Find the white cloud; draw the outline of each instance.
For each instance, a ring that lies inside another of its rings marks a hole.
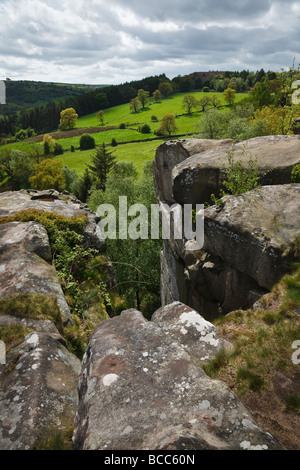
[[[244,0],[239,2],[235,0],[172,0],[132,1],[116,0],[88,0],[0,0],[0,78],[26,79],[92,83],[119,83],[162,73],[170,77],[195,71],[214,69],[225,70],[258,69],[275,70],[292,65],[293,58],[300,63],[299,38],[300,10],[299,1]]]

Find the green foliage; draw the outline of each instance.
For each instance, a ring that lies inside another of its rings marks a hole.
[[[12,190],[26,189],[30,187],[30,178],[34,172],[34,160],[32,156],[26,153],[16,149],[0,151],[0,180],[3,181],[4,180],[9,181],[9,184]]]
[[[61,144],[57,142],[55,144],[54,151],[55,152],[53,152],[55,156],[62,155],[64,152],[64,150]]]
[[[259,375],[255,373],[248,368],[242,366],[238,368],[237,375],[237,381],[240,382],[245,382],[247,383],[250,390],[257,391],[255,392],[261,391],[265,383],[264,379]]]
[[[80,178],[76,178],[71,185],[70,190],[70,192],[76,196],[79,200],[85,203],[86,202],[93,184],[93,179],[88,169],[86,168],[84,173],[82,177]]]
[[[229,362],[230,358],[230,353],[224,349],[220,349],[212,359],[202,366],[207,375],[208,375],[212,378],[216,378],[221,369],[225,367]]]
[[[142,89],[139,89],[138,92],[138,96],[137,94],[138,100],[139,100],[141,104],[143,109],[144,109],[146,104],[147,104],[149,97],[149,91],[146,91]]]
[[[165,98],[171,95],[173,92],[172,84],[171,83],[166,81],[161,83],[160,84],[158,88],[159,91]]]
[[[10,349],[15,347],[22,343],[24,340],[26,335],[33,331],[33,330],[30,329],[21,324],[15,324],[17,325],[13,325],[4,327],[0,327],[0,340],[4,342],[6,346],[6,353],[8,353]]]
[[[300,183],[300,164],[293,166],[293,168],[291,174],[291,182],[294,183]]]
[[[177,129],[178,129],[175,122],[175,118],[174,114],[170,113],[163,115],[162,121],[160,126],[157,130],[157,134],[159,135],[163,135],[168,134],[170,137],[173,132],[174,134]]]
[[[59,128],[62,130],[73,129],[75,126],[76,121],[78,117],[78,115],[75,110],[74,108],[67,108],[63,110],[62,110],[60,114],[60,121]]]
[[[31,294],[15,294],[9,297],[0,300],[0,311],[2,315],[10,315],[25,318],[46,319],[50,319],[57,327],[61,332],[63,327],[61,315],[56,298],[39,293],[35,293]],[[0,219],[0,223],[5,223],[6,220]],[[13,220],[19,219],[16,216]],[[22,220],[21,215],[20,218]]]
[[[35,171],[34,175],[30,177],[29,181],[33,187],[38,190],[53,189],[60,191],[63,189],[64,185],[63,167],[64,167],[62,160],[54,159],[56,160],[49,159],[45,159],[40,163],[35,166]]]
[[[67,166],[65,165],[62,170],[64,179],[64,184],[66,191],[71,192],[72,190],[72,186],[78,178],[78,176],[75,170],[73,168],[72,170]]]
[[[91,136],[87,134],[83,134],[80,138],[80,149],[81,151],[85,150],[94,149],[95,147],[95,139]]]
[[[89,290],[96,289],[92,300],[99,303],[109,302],[106,290],[105,278],[106,274],[105,261],[97,259],[99,253],[84,243],[83,229],[88,220],[87,216],[76,216],[68,218],[48,212],[32,209],[18,212],[12,216],[0,218],[0,223],[19,221],[25,222],[34,220],[42,224],[47,230],[53,257],[54,264],[73,315],[83,318],[91,300],[86,297]],[[62,322],[59,309],[55,298],[38,294],[23,294],[18,296],[0,300],[0,311],[5,313],[9,311],[11,315],[15,314],[20,317],[19,311],[24,316],[36,318],[51,318],[62,332]],[[97,268],[92,268],[96,260]]]
[[[144,204],[150,216],[150,206],[156,202],[152,171],[152,165],[150,161],[145,167],[143,176],[141,180],[137,180],[137,173],[133,165],[128,163],[117,163],[107,179],[106,191],[93,191],[88,201],[90,208],[95,212],[100,204],[110,204],[117,209],[117,231],[115,239],[107,238],[108,254],[112,264],[119,294],[126,300],[127,309],[134,306],[147,315],[151,314],[158,308],[160,300],[159,295],[160,277],[159,273],[161,244],[161,240],[151,240],[150,233],[150,221],[148,216],[149,239],[143,239],[139,238],[134,240],[129,237],[125,239],[119,239],[119,216],[118,212],[119,202],[119,195],[127,196],[127,203],[129,207],[136,203]],[[132,221],[129,216],[128,225]]]
[[[112,138],[111,142],[111,146],[114,147],[116,147],[118,144],[115,138]]]
[[[284,400],[287,412],[288,411],[292,411],[296,413],[300,413],[300,395],[295,393],[294,393],[286,395]]]
[[[144,124],[141,128],[140,132],[144,134],[150,133],[151,131],[151,129],[149,125],[148,124]]]
[[[105,191],[106,185],[106,181],[109,173],[114,167],[116,162],[116,158],[113,153],[108,151],[104,143],[98,149],[97,147],[96,153],[92,156],[91,161],[92,159],[92,164],[87,166],[97,180],[96,184],[96,188]]]
[[[259,170],[257,166],[257,161],[250,158],[248,162],[248,168],[246,169],[243,168],[241,160],[234,162],[233,156],[234,152],[234,147],[233,150],[228,152],[228,167],[226,170],[226,180],[224,183],[226,190],[223,194],[223,196],[227,194],[241,194],[250,190],[257,187],[259,182],[260,175],[259,174]],[[243,153],[246,147],[244,146]]]
[[[121,123],[119,127],[119,129],[125,129],[126,127],[125,123]]]
[[[257,165],[257,161],[250,158],[248,161],[248,165],[247,169],[243,167],[242,160],[234,161],[233,156],[235,149],[234,145],[231,151],[227,151],[228,159],[228,166],[225,170],[225,179],[223,184],[226,190],[221,189],[220,193],[220,197],[223,197],[227,195],[232,195],[241,194],[251,190],[259,186],[260,174],[259,169]],[[212,193],[211,198],[214,204],[218,204],[223,201]],[[243,151],[243,155],[247,146],[244,144]]]

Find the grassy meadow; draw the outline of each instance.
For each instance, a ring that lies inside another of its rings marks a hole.
[[[90,127],[117,127],[113,129],[91,134],[95,140],[96,146],[104,143],[109,145],[114,138],[119,145],[111,148],[119,161],[133,162],[140,175],[145,162],[154,159],[156,148],[164,141],[172,139],[173,136],[147,142],[131,142],[138,140],[145,140],[157,137],[154,132],[159,128],[163,116],[169,112],[175,115],[177,128],[176,135],[198,134],[201,130],[201,120],[204,112],[198,110],[188,115],[182,105],[183,97],[188,94],[193,94],[197,100],[205,95],[216,94],[220,100],[223,110],[227,109],[222,93],[189,92],[191,93],[176,93],[167,98],[163,98],[158,102],[154,102],[153,98],[150,98],[144,109],[135,112],[130,109],[129,103],[110,108],[104,110],[104,121],[102,125],[97,118],[95,113],[78,118],[75,130],[86,129],[87,134]],[[80,177],[90,161],[94,150],[79,151],[80,136],[75,136],[71,129],[69,137],[60,138],[55,140],[65,149],[63,155],[57,156],[71,169],[75,169]],[[35,146],[40,147],[40,143],[32,143],[28,140],[2,146],[1,149],[14,148],[27,151]],[[148,123],[152,132],[144,134],[140,132],[140,127]],[[236,94],[236,102],[242,100],[247,94]],[[121,123],[125,124],[125,129],[119,129]],[[71,152],[71,146],[75,147],[75,152]],[[152,120],[154,115],[158,121]]]

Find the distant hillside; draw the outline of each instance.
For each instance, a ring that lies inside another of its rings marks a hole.
[[[5,80],[6,88],[6,105],[0,105],[0,114],[10,114],[18,111],[24,108],[29,108],[42,105],[48,102],[63,100],[73,97],[76,97],[88,91],[93,90],[96,88],[102,88],[106,85],[99,85],[69,84],[45,82],[27,81],[15,81],[9,79]]]

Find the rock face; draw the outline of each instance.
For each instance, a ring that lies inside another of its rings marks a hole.
[[[45,438],[59,430],[65,431],[73,426],[73,418],[77,404],[77,381],[80,368],[80,361],[72,354],[56,339],[51,334],[35,331],[28,334],[22,343],[9,351],[6,357],[6,367],[0,376],[0,450],[21,450],[34,449],[41,439]]]
[[[210,201],[211,194],[217,195],[222,187],[225,177],[224,169],[228,168],[228,152],[232,152],[233,146],[230,144],[226,146],[222,146],[200,153],[193,154],[183,161],[175,166],[172,171],[172,190],[174,199],[177,203],[182,204],[188,203],[193,204],[202,203]],[[295,135],[287,136],[271,136],[257,137],[244,142],[237,143],[234,147],[235,150],[233,154],[234,161],[241,160],[242,166],[246,169],[248,168],[250,159],[255,160],[260,173],[260,184],[264,185],[277,184],[288,184],[291,180],[291,173],[293,166],[300,163],[300,157],[299,150],[300,144],[299,137]]]
[[[185,161],[190,157],[200,154],[213,149],[226,146],[226,149],[233,141],[229,139],[220,140],[200,139],[187,139],[189,140],[171,141],[165,142],[158,147],[156,151],[154,170],[154,181],[158,200],[170,202],[174,202],[174,198],[172,188],[172,171],[175,166]]]
[[[65,323],[72,323],[72,319],[71,314],[54,267],[50,264],[52,260],[51,251],[47,231],[41,224],[34,222],[13,222],[0,225],[0,299],[7,298],[13,295],[38,293],[47,295],[55,298],[59,307],[62,318]]]
[[[13,344],[0,342],[0,450],[18,450],[35,449],[43,439],[48,439],[60,432],[65,433],[72,429],[78,400],[77,387],[81,361],[67,349],[65,340],[62,336],[65,327],[72,325],[72,317],[52,261],[52,254],[46,229],[38,222],[11,222],[0,224],[0,328],[1,338],[13,338]],[[88,221],[84,230],[85,240],[93,247],[103,251],[105,246],[95,215],[74,198],[51,191],[19,191],[0,194],[0,217],[12,215],[21,210],[37,209],[69,217],[77,215],[87,215]]]
[[[234,394],[222,382],[210,379],[192,356],[207,354],[206,348],[209,342],[211,346],[218,343],[211,326],[195,312],[185,306],[176,303],[168,308],[155,313],[155,321],[148,322],[140,312],[132,309],[124,312],[118,317],[105,321],[98,325],[93,333],[83,361],[79,384],[79,406],[76,414],[74,434],[74,445],[76,450],[134,450],[144,450],[261,449],[279,449],[280,445],[268,433],[264,433],[256,424]],[[204,350],[198,347],[190,355],[190,347],[187,343],[182,348],[179,342],[185,335],[183,329],[194,332],[198,341],[204,345]],[[171,317],[174,310],[175,318]]]
[[[76,198],[72,196],[61,194],[54,190],[39,191],[31,190],[22,190],[20,191],[0,193],[0,217],[8,216],[12,215],[21,210],[35,209],[47,212],[51,212],[68,218],[75,216],[88,216],[88,222],[84,229],[84,236],[89,245],[100,251],[105,251],[106,247],[105,240],[98,225],[99,219],[96,215],[89,210],[88,206],[83,204]]]
[[[290,184],[292,167],[300,162],[300,143],[298,135],[258,137],[235,145],[234,161],[240,160],[246,170],[250,158],[256,159],[261,175],[261,187],[241,195],[224,197],[221,205],[211,206],[204,211],[204,244],[200,250],[189,250],[189,239],[176,240],[171,236],[168,240],[164,240],[161,256],[161,300],[163,305],[176,301],[181,301],[192,307],[207,319],[211,319],[239,308],[249,308],[263,295],[267,293],[287,270],[289,262],[295,260],[295,244],[300,235],[300,207],[299,184]],[[211,148],[207,148],[207,141],[192,139],[188,141],[173,141],[163,144],[158,148],[153,166],[158,202],[170,206],[174,204],[203,204],[209,200],[212,193],[217,195],[222,186],[226,173],[224,169],[228,166],[228,154],[232,149],[232,143],[227,141],[215,141]],[[165,161],[169,162],[165,174],[166,181],[162,182],[157,175]]]

